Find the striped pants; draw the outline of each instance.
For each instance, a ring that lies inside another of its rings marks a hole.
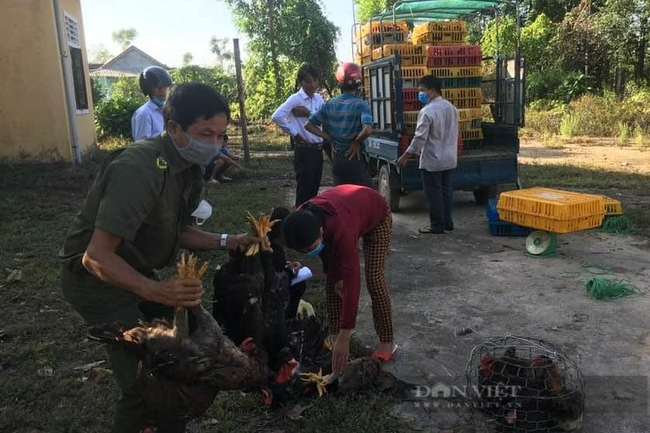
[[[392,313],[390,295],[388,291],[384,271],[386,257],[390,243],[392,232],[392,216],[389,211],[387,216],[372,230],[363,237],[363,250],[365,269],[365,276],[367,289],[371,298],[374,326],[381,343],[393,342]],[[340,319],[342,312],[342,300],[334,290],[334,286],[336,282],[328,280],[326,288],[326,301],[330,335],[338,334],[340,327]]]

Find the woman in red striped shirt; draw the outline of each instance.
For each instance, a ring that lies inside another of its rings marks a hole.
[[[383,361],[390,360],[394,351],[391,304],[384,273],[385,261],[392,233],[392,217],[384,198],[371,188],[354,185],[340,185],[324,192],[306,202],[286,218],[283,224],[283,232],[286,244],[290,248],[313,257],[319,256],[322,260],[327,277],[326,294],[329,329],[329,341],[333,344],[332,370],[339,373],[345,368],[349,354],[350,336],[356,324],[360,291],[360,262],[358,245],[359,239],[363,238],[366,285],[371,298],[374,324],[380,343],[373,355]]]

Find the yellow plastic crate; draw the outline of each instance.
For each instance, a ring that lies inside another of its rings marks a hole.
[[[470,129],[471,127],[471,121],[461,121],[470,124],[470,128],[468,128],[465,130],[460,130],[462,137],[464,141],[475,140],[481,140],[484,138],[482,129]],[[460,121],[459,123],[459,130],[460,128]]]
[[[361,26],[360,31],[360,35],[365,36],[371,33],[388,33],[394,30],[398,32],[408,32],[408,27],[405,21],[398,21],[394,26],[392,21],[383,23],[375,22],[368,22]],[[359,34],[359,32],[356,33]]]
[[[374,49],[373,52],[373,57],[377,58],[381,58],[383,56],[390,56],[396,53],[402,56],[427,56],[426,45],[398,44],[384,44],[384,45]]]
[[[460,67],[438,68],[429,68],[429,72],[430,74],[439,78],[448,78],[471,77],[475,77],[482,76],[482,66],[476,66],[472,67]]]
[[[518,225],[556,233],[568,233],[576,231],[585,230],[601,226],[605,213],[605,202],[603,196],[578,193],[567,191],[545,188],[530,188],[501,193],[497,208],[501,220],[514,223]]]
[[[426,67],[418,66],[407,66],[401,68],[401,74],[403,78],[416,78],[418,79],[426,75],[428,71]]]
[[[417,122],[417,117],[419,113],[419,111],[404,111],[403,114],[403,123],[406,124],[411,124],[415,125]]]
[[[460,109],[458,110],[459,114],[459,119],[462,120],[467,120],[482,119],[483,115],[482,109],[480,108],[474,108],[472,109]]]
[[[408,66],[415,66],[422,67],[426,68],[428,59],[427,56],[402,56],[401,59],[401,65],[405,67]]]
[[[466,22],[462,21],[446,21],[444,22],[433,22],[421,24],[414,26],[413,33],[414,35],[418,35],[431,32],[467,32]]]
[[[481,87],[471,88],[449,89],[442,89],[443,97],[448,100],[461,99],[478,99],[482,100],[483,96]]]
[[[445,32],[428,32],[420,34],[413,34],[412,39],[412,43],[417,45],[422,44],[433,44],[438,46],[449,45],[463,45],[467,36],[467,32],[457,32],[447,31]]]
[[[371,50],[381,46],[382,44],[399,43],[406,43],[408,39],[408,32],[383,32],[381,33],[375,33],[366,35],[359,39],[357,43],[361,45],[371,47]]]
[[[621,202],[606,196],[603,196],[605,207],[605,215],[622,215],[623,213]]]

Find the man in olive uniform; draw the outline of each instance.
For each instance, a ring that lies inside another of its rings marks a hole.
[[[233,235],[208,233],[191,226],[193,219],[191,215],[199,203],[202,186],[202,166],[218,154],[230,115],[228,104],[216,90],[203,84],[192,83],[178,85],[170,93],[164,107],[165,132],[112,153],[103,164],[80,212],[77,216],[61,250],[63,292],[66,299],[91,326],[122,321],[126,327],[136,326],[139,319],[150,320],[159,317],[173,318],[173,306],[192,307],[200,304],[203,291],[200,280],[175,278],[164,280],[156,279],[156,270],[174,263],[179,248],[208,250],[218,248],[236,249],[261,240],[245,235]],[[113,432],[136,433],[150,426],[158,427],[159,432],[184,432],[184,423],[160,425],[148,414],[135,387],[137,358],[119,347],[110,347],[108,351],[115,377],[122,390],[122,396],[118,402]]]

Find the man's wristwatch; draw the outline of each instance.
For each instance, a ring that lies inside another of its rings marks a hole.
[[[222,247],[226,247],[227,245],[228,234],[222,234],[221,237],[220,242],[220,246]]]

